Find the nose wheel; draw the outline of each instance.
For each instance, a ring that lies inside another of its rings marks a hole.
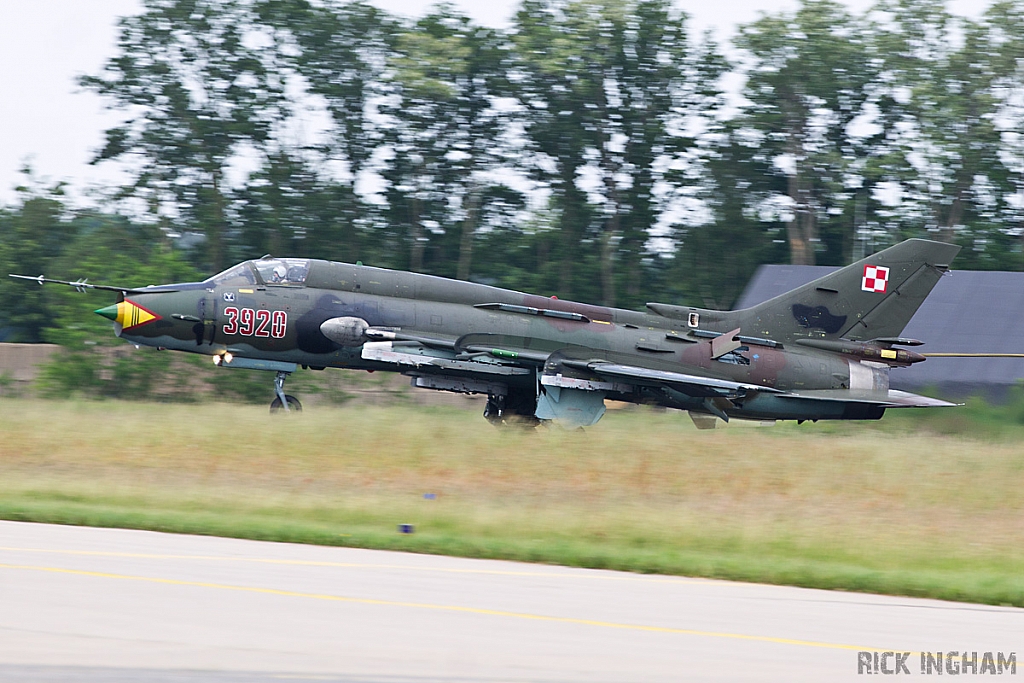
[[[301,412],[302,408],[300,401],[295,397],[291,395],[285,395],[285,399],[286,403],[282,403],[281,398],[275,398],[270,405],[270,413],[275,414],[283,410],[288,412],[292,411]]]
[[[276,373],[275,382],[275,392],[277,396],[270,405],[270,410],[271,414],[275,414],[281,411],[289,412],[293,411],[297,412],[301,412],[302,408],[301,404],[297,398],[284,393],[284,383],[290,373],[282,371]]]

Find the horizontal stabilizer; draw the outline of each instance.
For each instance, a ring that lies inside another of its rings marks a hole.
[[[911,393],[897,390],[879,391],[860,391],[841,389],[833,390],[813,390],[785,393],[785,397],[817,401],[830,401],[837,402],[871,404],[886,408],[929,407],[954,407],[961,404],[956,404]]]

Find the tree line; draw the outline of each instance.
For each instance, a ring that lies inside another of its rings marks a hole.
[[[58,188],[28,188],[17,205],[0,210],[0,264],[12,272],[160,280],[215,272],[237,261],[268,253],[342,260],[468,279],[567,298],[634,308],[653,300],[729,308],[761,262],[841,265],[908,237],[921,236],[962,243],[959,268],[1021,270],[1024,264],[1024,0],[998,0],[973,20],[953,16],[943,0],[890,0],[860,14],[833,0],[802,0],[794,11],[771,13],[740,27],[730,46],[696,34],[671,0],[523,0],[508,30],[481,26],[444,3],[416,21],[399,18],[363,2],[288,0],[144,0],[142,13],[121,19],[117,52],[99,73],[82,76],[81,86],[104,96],[123,121],[107,131],[94,163],[121,165],[131,181],[108,192],[101,212],[72,210]],[[52,320],[43,294],[14,283],[0,284],[0,324],[38,341]]]

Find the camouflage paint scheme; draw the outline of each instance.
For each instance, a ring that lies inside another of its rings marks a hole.
[[[644,312],[601,307],[426,275],[310,259],[268,259],[246,262],[203,282],[130,289],[99,287],[122,292],[118,303],[96,312],[115,320],[115,333],[132,343],[210,355],[218,365],[277,371],[278,406],[290,404],[281,390],[286,376],[300,366],[319,370],[328,367],[403,372],[421,387],[489,395],[485,416],[493,422],[555,420],[571,425],[589,425],[601,418],[605,398],[689,410],[698,426],[712,426],[715,419],[878,419],[886,408],[951,404],[888,389],[888,370],[925,359],[901,346],[920,344],[898,337],[960,248],[927,240],[909,240],[755,307],[737,311],[716,311],[654,303]]]

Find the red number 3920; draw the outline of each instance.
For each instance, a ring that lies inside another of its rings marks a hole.
[[[225,335],[234,335],[279,338],[285,338],[287,327],[287,313],[283,311],[270,311],[263,309],[258,309],[229,307],[223,310],[228,320],[224,325],[222,330]]]

